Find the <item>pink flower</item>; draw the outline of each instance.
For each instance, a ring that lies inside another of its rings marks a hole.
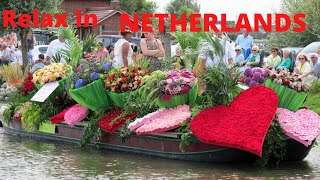
[[[181,89],[181,93],[184,94],[188,93],[190,91],[190,87],[188,86],[183,86]]]
[[[173,82],[172,79],[168,79],[165,81],[169,84]]]

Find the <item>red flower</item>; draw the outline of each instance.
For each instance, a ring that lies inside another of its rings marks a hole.
[[[130,75],[130,77],[135,78],[136,76],[136,75],[133,71]]]
[[[272,78],[276,78],[278,76],[276,74],[272,74]]]
[[[110,87],[108,86],[107,86],[104,88],[108,91],[110,91]]]
[[[129,86],[125,86],[124,89],[125,91],[129,91],[130,90]]]
[[[33,77],[32,73],[29,73],[28,76],[28,80],[30,80],[30,82],[33,78]]]
[[[300,82],[302,82],[302,79],[300,78],[296,79]]]
[[[139,80],[137,82],[139,86],[141,84],[141,80]]]
[[[181,89],[181,93],[184,94],[188,93],[190,91],[190,87],[188,86],[183,86]]]
[[[124,83],[129,79],[127,77],[123,77],[122,79],[121,77],[121,82]]]
[[[161,99],[165,101],[169,101],[171,98],[171,96],[167,94],[163,94],[161,97]]]

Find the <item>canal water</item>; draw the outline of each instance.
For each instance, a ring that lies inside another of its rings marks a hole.
[[[69,179],[148,179],[320,179],[320,147],[313,148],[308,157],[302,162],[290,163],[282,164],[280,167],[271,169],[260,169],[252,165],[236,164],[224,164],[198,163],[163,159],[103,150],[87,149],[79,148],[75,146],[63,144],[56,142],[44,142],[4,134],[4,129],[0,128],[0,179],[33,179]]]

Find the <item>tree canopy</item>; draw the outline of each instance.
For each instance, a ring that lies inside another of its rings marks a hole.
[[[193,13],[199,13],[200,11],[200,6],[197,2],[196,0],[171,0],[169,4],[165,7],[166,12],[170,14],[177,14],[178,18],[180,18],[181,14],[187,14],[187,16]]]
[[[121,9],[125,11],[127,13],[131,15],[135,14],[139,14],[139,17],[141,21],[141,14],[148,13],[154,14],[155,13],[157,8],[157,4],[155,2],[144,0],[121,0],[119,1],[120,3]]]
[[[307,27],[305,31],[300,33],[297,33],[291,30],[282,33],[274,32],[269,35],[270,44],[273,46],[286,47],[296,47],[300,46],[303,47],[315,41],[319,41],[320,37],[320,24],[316,22],[320,20],[320,0],[309,0],[305,1],[297,0],[282,0],[282,4],[281,8],[280,13],[284,13],[290,16],[293,21],[294,14],[302,13],[306,15],[305,22]],[[295,27],[295,24],[292,24],[291,27]]]

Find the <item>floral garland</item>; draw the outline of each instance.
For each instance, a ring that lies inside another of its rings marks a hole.
[[[297,91],[308,91],[311,85],[309,84],[304,84],[302,79],[298,77],[300,76],[299,75],[292,73],[286,70],[281,70],[281,69],[277,71],[270,71],[268,74],[272,79],[274,83],[280,84],[281,85],[286,86],[293,89]]]
[[[127,120],[131,120],[136,118],[137,114],[135,113],[127,113],[122,109],[116,109],[109,112],[104,116],[101,118],[98,124],[101,129],[111,134],[118,130],[119,129],[125,124]],[[124,117],[123,114],[123,113],[125,113]]]
[[[286,109],[280,108],[279,107],[277,111],[279,120],[281,126],[284,130],[286,134],[287,135],[292,138],[303,144],[307,147],[311,145],[314,140],[319,136],[320,132],[320,116],[314,112],[307,109],[301,109],[296,112],[293,112]]]
[[[174,96],[182,94],[187,94],[194,85],[195,85],[196,81],[196,74],[193,72],[189,70],[185,69],[181,70],[173,70],[169,72],[166,79],[160,82],[162,95],[161,94],[161,99],[166,101],[170,100],[171,97]]]
[[[126,67],[119,69],[113,69],[115,70],[109,73],[107,78],[105,81],[105,87],[107,91],[109,91],[119,93],[131,91],[135,90],[140,86],[142,78],[150,73],[146,70],[142,69],[141,67],[129,66],[128,68]]]
[[[183,121],[187,120],[191,117],[191,113],[190,108],[188,105],[183,105],[175,108],[169,109],[165,111],[160,112],[158,116],[158,117],[152,119],[147,123],[143,125],[136,130],[136,134],[139,135],[154,133],[158,133],[163,132],[174,129],[180,126],[180,125]]]
[[[69,65],[61,63],[53,63],[53,64],[46,66],[43,68],[38,70],[33,73],[33,77],[32,82],[35,83],[39,83],[42,85],[46,83],[57,81],[66,77],[72,72],[72,67]]]

